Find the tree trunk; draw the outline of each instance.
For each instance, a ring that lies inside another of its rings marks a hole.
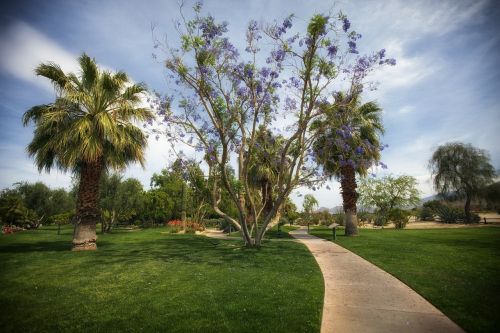
[[[107,233],[111,233],[111,230],[114,225],[116,222],[116,212],[114,209],[111,213],[110,219],[106,226],[105,232]]]
[[[465,217],[465,223],[471,223],[470,204],[471,206],[471,196],[468,194],[466,194],[466,201],[464,209]]]
[[[181,216],[182,226],[185,233],[187,227],[186,214],[186,185],[184,180],[183,179],[181,198]]]
[[[73,251],[90,250],[96,250],[96,224],[100,217],[100,212],[98,208],[99,183],[103,170],[102,161],[100,160],[96,162],[83,164],[81,169],[76,212],[77,217],[73,237]]]
[[[345,165],[341,167],[341,177],[340,181],[341,185],[341,190],[343,201],[343,207],[345,214],[345,236],[353,236],[358,235],[358,231],[357,224],[358,224],[356,203],[358,195],[356,191],[357,186],[355,176],[355,171],[353,167],[349,165]]]

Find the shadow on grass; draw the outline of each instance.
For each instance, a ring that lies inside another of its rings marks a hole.
[[[165,263],[182,263],[190,265],[202,264],[215,266],[229,264],[235,267],[260,267],[272,258],[276,259],[285,251],[299,260],[307,260],[308,254],[301,246],[290,242],[280,242],[266,243],[259,249],[248,249],[238,240],[220,240],[202,236],[182,235],[167,235],[151,234],[147,235],[133,234],[125,235],[120,233],[107,235],[97,240],[98,250],[96,251],[74,253],[75,258],[83,259],[79,264],[88,265],[131,264],[138,264],[148,261],[161,261]],[[0,252],[5,254],[51,252],[65,252],[69,254],[72,246],[71,239],[67,238],[63,240],[42,240],[31,242],[24,240],[0,245]]]
[[[142,240],[140,243],[130,242],[117,243],[109,241],[102,241],[98,243],[99,249],[92,259],[93,263],[100,264],[125,263],[129,264],[140,263],[146,260],[162,261],[166,263],[179,262],[195,265],[199,264],[214,265],[230,264],[235,267],[258,267],[262,265],[262,261],[286,251],[288,255],[292,255],[298,258],[302,257],[307,258],[309,254],[298,246],[292,246],[282,243],[263,246],[259,249],[249,249],[243,246],[240,241],[224,240],[217,240],[199,236],[185,237],[174,236],[172,237],[146,241]]]
[[[70,251],[72,247],[71,241],[63,240],[56,241],[40,241],[32,243],[25,243],[27,242],[19,243],[15,243],[5,244],[0,247],[0,252],[5,253],[17,253],[40,252],[45,252]]]

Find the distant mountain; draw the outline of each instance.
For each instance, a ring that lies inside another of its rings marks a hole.
[[[336,206],[332,208],[322,207],[321,207],[314,211],[314,213],[318,213],[327,211],[331,214],[336,214],[343,211],[343,206]],[[373,212],[374,210],[374,209],[361,206],[359,206],[357,207],[358,211],[362,211]]]
[[[328,211],[329,213],[330,209],[330,208],[325,207],[321,207],[317,209],[313,212],[315,213],[319,213],[321,212]]]
[[[439,200],[438,195],[430,195],[432,196],[425,197],[420,200],[420,205],[421,205],[426,202],[434,200]]]

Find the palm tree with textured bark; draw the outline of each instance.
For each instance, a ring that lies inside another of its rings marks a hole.
[[[380,136],[384,133],[384,129],[381,118],[381,108],[374,100],[361,105],[361,99],[358,93],[354,92],[347,94],[340,92],[336,96],[334,104],[321,106],[326,108],[325,117],[313,123],[312,127],[318,135],[313,146],[318,162],[322,165],[326,174],[336,178],[340,181],[343,204],[343,209],[345,213],[345,233],[349,236],[358,234],[357,225],[357,203],[358,195],[357,191],[356,174],[366,176],[369,168],[380,160]]]
[[[153,115],[148,108],[140,107],[141,96],[146,90],[144,85],[130,82],[127,74],[121,71],[114,73],[99,69],[95,60],[84,53],[78,59],[80,70],[79,74],[66,73],[55,63],[40,64],[35,70],[36,74],[50,80],[55,87],[56,97],[53,103],[34,106],[23,115],[23,122],[25,126],[32,122],[35,126],[33,139],[27,148],[28,154],[35,158],[35,163],[40,171],[44,170],[49,171],[55,167],[64,171],[70,170],[78,176],[79,184],[77,197],[75,226],[73,238],[73,250],[96,250],[96,224],[100,217],[98,206],[100,176],[109,169],[121,170],[131,163],[138,161],[143,165],[147,137],[135,123],[152,120]]]

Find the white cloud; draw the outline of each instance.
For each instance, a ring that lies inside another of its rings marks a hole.
[[[491,0],[467,0],[463,1],[449,0],[436,1],[432,0],[416,1],[407,1],[394,0],[390,1],[377,2],[371,6],[368,4],[353,12],[353,15],[368,26],[379,27],[387,34],[396,34],[403,39],[416,39],[426,35],[434,35],[439,36],[444,35],[458,29],[474,17],[477,22],[482,22],[485,18],[483,14],[484,9]]]
[[[7,28],[0,37],[0,68],[4,71],[15,77],[24,81],[30,82],[49,91],[53,91],[51,84],[44,78],[37,77],[33,71],[40,63],[50,61],[59,64],[64,71],[75,71],[79,68],[76,60],[77,56],[67,51],[52,40],[39,32],[26,23],[19,21]]]
[[[400,114],[402,115],[414,112],[417,109],[414,106],[410,105],[406,105],[399,109],[398,114]]]

